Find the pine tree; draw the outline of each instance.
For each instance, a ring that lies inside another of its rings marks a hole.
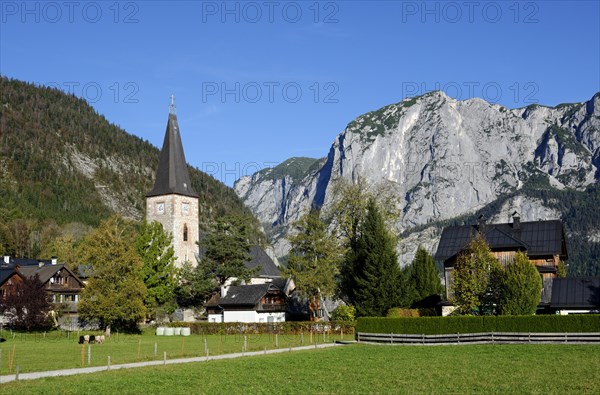
[[[502,281],[502,286],[498,306],[500,313],[504,315],[529,315],[534,314],[540,301],[542,286],[542,281],[538,271],[534,265],[530,262],[526,254],[522,252],[518,252],[515,256],[512,263],[508,264],[505,269]]]
[[[352,293],[352,304],[356,307],[357,316],[384,316],[389,308],[399,306],[407,303],[403,300],[403,274],[399,267],[397,255],[395,248],[396,244],[396,239],[387,229],[382,215],[374,199],[369,199],[366,209],[366,215],[354,249],[349,257],[351,260],[350,265],[353,269],[355,288]]]
[[[329,297],[333,295],[336,288],[336,277],[339,271],[339,266],[342,256],[336,241],[327,233],[326,224],[322,222],[317,211],[313,211],[303,217],[294,224],[297,233],[289,237],[291,247],[287,267],[284,271],[285,276],[293,279],[297,289],[301,296],[308,298],[311,321],[317,317],[316,312],[320,309],[322,297]]]
[[[420,245],[417,250],[416,254],[408,270],[411,284],[414,294],[414,300],[417,305],[425,303],[429,299],[434,298],[442,293],[443,289],[440,279],[439,272],[435,264],[434,258]]]
[[[175,294],[178,305],[184,307],[201,307],[205,302],[218,288],[217,283],[212,271],[200,262],[195,268],[190,262],[185,262],[179,271],[177,285],[175,289]]]
[[[205,248],[205,253],[198,263],[200,272],[204,272],[210,277],[215,278],[218,287],[223,286],[229,279],[234,278],[247,281],[256,273],[258,272],[259,268],[253,269],[246,268],[245,263],[251,259],[250,252],[251,227],[248,218],[235,215],[220,218],[214,225],[211,231],[199,244]]]
[[[151,223],[144,222],[141,227],[140,232],[136,239],[136,249],[143,263],[141,271],[141,278],[145,285],[147,290],[145,300],[145,304],[150,314],[151,318],[156,318],[158,314],[168,314],[173,312],[175,308],[174,297],[174,292],[176,284],[176,271],[174,265],[175,258],[172,243],[172,236],[165,232],[161,224],[155,221]]]

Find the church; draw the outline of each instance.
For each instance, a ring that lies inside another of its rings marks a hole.
[[[154,187],[146,196],[146,218],[148,222],[158,221],[164,230],[171,234],[176,259],[174,267],[181,268],[187,260],[195,266],[200,254],[198,242],[200,238],[199,227],[199,195],[192,188],[173,99],[171,99],[166,130],[158,165]],[[290,293],[291,283],[282,278],[278,265],[258,246],[253,246],[249,252],[251,260],[245,263],[248,268],[260,267],[257,276],[249,281],[248,285],[232,287],[235,292],[247,293],[253,285],[253,294],[262,292],[263,287],[265,293],[257,296],[257,301],[250,306],[245,302],[238,306],[238,300],[230,300],[232,295],[227,298],[231,282],[222,289],[220,294],[214,295],[210,302],[210,313],[212,322],[258,322],[263,320],[273,322],[271,316],[275,316],[275,321],[284,321],[286,309],[286,295]],[[228,314],[229,311],[239,311],[246,310],[245,314]],[[277,299],[271,296],[277,294]],[[190,316],[185,319],[192,320]]]

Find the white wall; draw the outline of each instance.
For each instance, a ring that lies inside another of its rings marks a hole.
[[[208,322],[216,322],[218,323],[223,322],[223,315],[221,314],[208,314]]]
[[[208,319],[209,322],[242,322],[255,323],[262,322],[266,323],[271,322],[285,322],[285,312],[279,312],[259,313],[255,311],[226,311],[222,315],[218,314],[209,314]],[[271,321],[269,321],[269,317],[273,317]]]

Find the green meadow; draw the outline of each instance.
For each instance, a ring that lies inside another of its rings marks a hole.
[[[557,394],[585,394],[600,393],[600,345],[517,345],[409,346],[366,345],[357,344],[332,348],[214,361],[104,372],[77,376],[51,378],[2,384],[1,391],[2,395],[47,393],[58,394],[140,394],[188,394],[192,393],[227,394],[284,393],[297,394],[328,393],[347,394],[351,393],[406,394],[438,393]]]
[[[107,365],[109,355],[111,360],[111,365],[152,360],[163,360],[165,351],[167,359],[204,356],[207,348],[209,355],[242,352],[245,345],[245,351],[258,351],[266,349],[285,348],[322,343],[330,343],[336,340],[353,340],[353,334],[336,333],[292,335],[282,334],[249,334],[245,336],[239,334],[175,336],[156,336],[152,330],[147,330],[138,335],[114,333],[102,344],[80,345],[78,332],[53,331],[46,333],[12,333],[4,330],[1,336],[9,340],[0,344],[0,375],[14,374],[18,364],[20,373]]]

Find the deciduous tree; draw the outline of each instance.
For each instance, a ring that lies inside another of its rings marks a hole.
[[[478,234],[469,244],[469,245],[459,256],[452,272],[454,297],[453,301],[458,307],[459,314],[483,314],[485,309],[490,307],[494,302],[497,296],[498,283],[497,279],[501,268],[499,263],[492,254],[490,249],[483,237]]]
[[[309,299],[310,320],[317,319],[317,312],[321,307],[321,299],[333,296],[336,289],[336,277],[339,272],[339,266],[343,256],[335,239],[327,233],[326,225],[319,217],[319,211],[313,211],[303,217],[294,224],[295,233],[287,238],[291,245],[287,267],[284,271],[285,276],[293,279],[299,294]]]
[[[135,248],[135,233],[131,224],[114,215],[101,223],[99,227],[83,239],[83,261],[92,264],[93,274],[83,291],[79,305],[79,314],[84,319],[92,321],[96,320],[110,333],[110,326],[118,326],[124,328],[133,328],[145,316],[146,310],[144,303],[146,289],[141,277],[141,272],[143,264]]]
[[[30,278],[26,278],[16,283],[15,287],[3,297],[0,298],[0,314],[7,318],[10,324],[13,328],[26,330],[41,329],[45,329],[51,327],[51,320],[49,314],[52,308],[49,295],[45,291],[41,282],[37,274]]]

